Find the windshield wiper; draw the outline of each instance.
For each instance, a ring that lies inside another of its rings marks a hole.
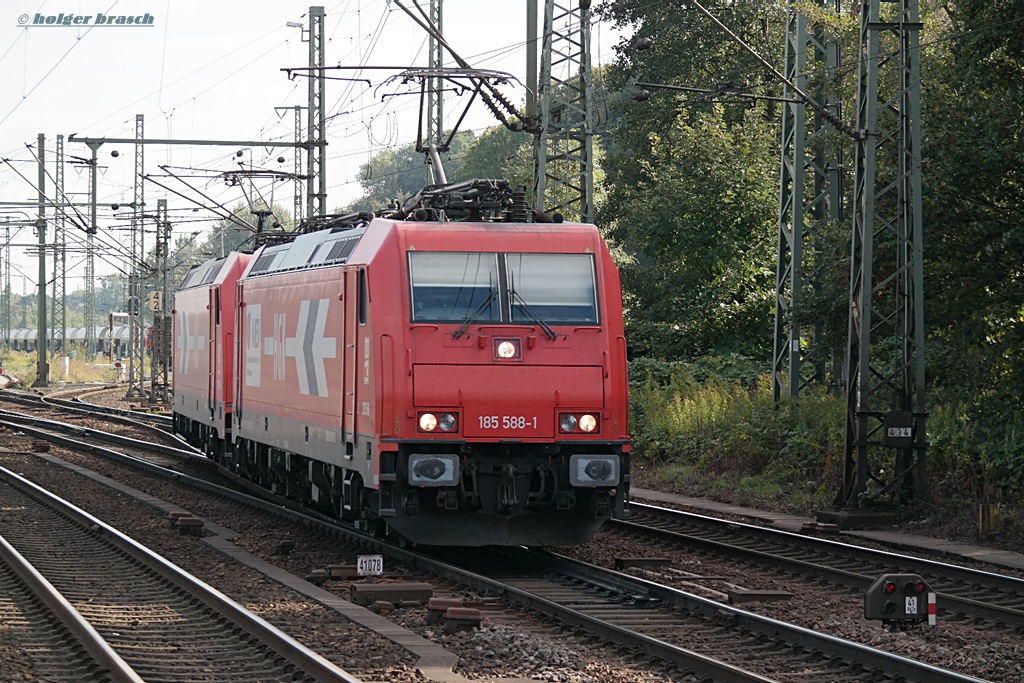
[[[473,311],[453,334],[451,338],[459,339],[467,330],[472,323],[476,320],[489,308],[495,297],[495,289],[492,287],[488,295],[478,308]]]
[[[545,322],[533,311],[522,297],[512,288],[511,293],[513,300],[513,306],[518,305],[527,316],[542,329],[546,336],[551,340],[556,340],[558,336],[550,326]]]

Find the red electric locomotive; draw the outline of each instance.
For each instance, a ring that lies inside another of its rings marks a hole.
[[[204,449],[209,456],[222,461],[226,445],[231,443],[230,435],[234,366],[235,300],[236,282],[249,262],[251,254],[233,253],[224,258],[209,260],[189,272],[175,294],[173,310],[174,365],[172,374],[174,431],[192,444]]]
[[[586,542],[608,516],[623,512],[629,481],[626,357],[618,270],[594,225],[532,221],[521,192],[513,193],[503,181],[473,181],[423,192],[416,210],[300,234],[292,241],[259,249],[238,281],[233,446],[226,458],[240,473],[276,491],[380,532],[394,532],[411,542],[430,545],[562,545]]]

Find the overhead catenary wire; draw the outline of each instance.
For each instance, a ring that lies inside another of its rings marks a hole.
[[[0,125],[7,121],[10,117],[50,76],[80,43],[82,39],[91,34],[95,27],[90,27],[84,34],[77,39],[40,79],[15,105],[0,121]],[[117,0],[107,9],[105,13],[109,13],[112,8],[117,5]]]
[[[120,252],[124,256],[132,260],[131,256],[123,244],[114,240],[112,244],[108,243],[104,245],[116,252]],[[8,164],[16,173],[24,179],[26,183],[38,193],[40,189],[33,182],[12,166]],[[45,201],[49,204],[50,207],[63,212],[63,208],[54,203],[50,198],[44,197]],[[8,162],[4,158],[3,162]]]
[[[363,135],[368,130],[377,136],[376,141],[387,147],[401,146],[403,137],[397,123],[399,116],[398,112],[405,112],[415,107],[405,106],[401,102],[384,102],[367,104],[363,111],[377,113],[368,120],[371,124],[356,131],[351,122],[343,118],[336,122],[332,120],[327,130],[328,137],[333,141],[353,135]],[[221,206],[230,206],[232,193],[238,192],[232,188],[213,189],[208,187],[203,188],[208,197],[214,200]],[[360,53],[365,56],[361,61],[366,64],[372,53],[380,51],[380,45],[386,42],[380,36],[381,32],[368,32],[367,36],[376,33],[379,40],[371,43],[363,42]],[[100,196],[114,195],[130,189],[129,184],[111,185],[116,180],[111,173],[111,178],[106,180],[106,187],[101,187]],[[383,10],[375,25],[384,24],[386,32],[392,24],[391,18],[402,15],[393,4],[388,8]],[[276,134],[285,126],[271,127],[273,134],[264,136],[262,132],[259,137],[270,139],[289,139],[293,133],[289,125],[287,131]],[[354,99],[343,99],[339,98],[333,111],[339,113],[344,109],[350,108],[350,104]],[[331,154],[327,159],[341,159],[365,155],[365,149],[353,154]],[[484,53],[489,60],[498,51],[511,52],[518,48],[514,45],[503,48],[497,48]],[[229,159],[219,158],[216,165],[226,169]],[[162,77],[161,82],[165,88],[178,81],[168,80]],[[358,88],[358,84],[346,89],[351,98]],[[193,101],[209,89],[196,92],[191,99],[182,102]],[[338,7],[351,8],[353,3],[339,3]],[[266,36],[273,35],[274,31],[264,32],[260,39],[265,40]],[[196,73],[212,63],[208,64],[190,73]],[[363,7],[358,7],[361,13],[368,14]],[[242,46],[245,47],[257,43],[256,40]],[[171,107],[168,115],[173,115],[175,107]],[[225,55],[214,61],[223,61]],[[287,38],[294,43],[294,36]],[[283,121],[287,123],[289,118],[285,117]],[[193,112],[199,108],[194,106]],[[147,197],[147,205],[151,198]],[[342,25],[339,18],[338,26]],[[365,36],[359,39],[365,41]],[[349,182],[343,185],[353,185]],[[252,50],[247,51],[252,54]]]

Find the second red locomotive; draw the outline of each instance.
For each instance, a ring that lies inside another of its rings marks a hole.
[[[499,181],[478,181],[440,189],[422,197],[417,212],[310,232],[256,251],[237,281],[234,366],[231,421],[215,430],[183,415],[178,429],[244,475],[286,495],[381,532],[392,531],[415,543],[442,545],[562,545],[586,542],[609,515],[623,512],[629,481],[626,355],[618,271],[595,226],[584,224],[531,222],[525,206]],[[209,316],[220,315],[210,297],[197,297],[182,288],[175,303],[176,337],[197,308],[186,301],[210,302]],[[180,363],[175,373],[175,413],[178,406]]]

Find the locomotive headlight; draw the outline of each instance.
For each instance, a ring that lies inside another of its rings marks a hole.
[[[569,466],[569,474],[570,484],[575,487],[610,487],[618,485],[620,477],[619,466],[619,458],[614,455],[602,455],[576,454],[570,457]]]
[[[419,486],[432,486],[439,487],[456,485],[460,477],[459,456],[455,454],[410,454],[408,464],[408,480],[410,485]]]
[[[450,413],[445,413],[440,416],[437,425],[441,430],[441,431],[450,432],[456,429],[457,421],[454,415]]]
[[[600,431],[600,424],[596,415],[592,413],[562,413],[559,416],[558,424],[560,433],[578,433],[593,434]]]
[[[455,414],[449,413],[437,413],[425,412],[419,414],[417,421],[419,432],[432,432],[436,431],[447,432],[457,431],[458,425],[458,420]]]
[[[493,350],[495,358],[501,360],[515,360],[521,358],[520,339],[504,338],[495,338],[494,343]]]

